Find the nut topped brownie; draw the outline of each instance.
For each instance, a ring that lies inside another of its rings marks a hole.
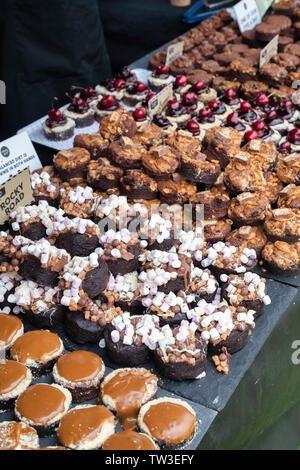
[[[121,108],[104,117],[101,121],[99,129],[99,132],[104,139],[112,142],[119,139],[123,136],[124,137],[131,137],[135,134],[137,129],[135,121],[131,115],[130,112]]]
[[[132,138],[122,136],[120,139],[113,142],[109,145],[108,151],[109,157],[115,165],[119,166],[124,169],[132,169],[141,167],[141,162],[144,155],[147,155],[147,150],[143,145],[138,142],[131,139]]]
[[[142,157],[142,163],[145,170],[147,174],[155,179],[166,179],[170,177],[176,170],[179,166],[180,162],[180,156],[177,150],[174,149],[167,145],[159,145],[151,147],[148,153],[144,153]]]
[[[279,208],[271,211],[267,212],[266,217],[264,223],[264,229],[270,241],[282,240],[286,242],[291,243],[299,241],[300,237],[300,212],[289,208]]]
[[[62,180],[67,181],[73,184],[77,184],[81,182],[86,178],[87,170],[87,165],[91,158],[89,151],[83,148],[75,147],[70,149],[61,151],[54,155],[53,159],[53,163],[56,170],[62,179]]]
[[[96,159],[107,156],[107,150],[109,143],[109,141],[101,136],[99,133],[94,133],[90,134],[79,134],[75,136],[74,141],[74,147],[83,148],[87,150],[90,154],[92,159]]]
[[[243,225],[258,225],[264,221],[266,214],[266,212],[269,208],[269,202],[267,198],[263,193],[257,192],[251,193],[249,192],[245,192],[240,194],[236,197],[231,200],[228,211],[228,216],[233,222],[236,227],[239,227]]]

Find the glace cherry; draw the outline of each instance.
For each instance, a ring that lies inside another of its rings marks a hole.
[[[245,137],[246,141],[248,141],[258,139],[258,134],[256,130],[250,130],[245,133]]]

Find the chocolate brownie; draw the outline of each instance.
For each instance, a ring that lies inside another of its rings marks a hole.
[[[266,83],[270,86],[275,86],[282,85],[285,81],[287,78],[288,74],[286,69],[274,63],[268,63],[264,65],[263,66],[260,71],[260,79]]]
[[[224,174],[224,182],[231,192],[235,193],[263,191],[266,184],[263,172],[260,168],[257,168],[256,162],[251,159],[251,155],[246,152],[240,152],[235,154],[225,169]]]
[[[228,163],[233,156],[240,151],[240,145],[242,140],[242,136],[240,132],[234,129],[227,127],[213,127],[215,128],[208,129],[205,135],[204,141],[207,146],[205,152],[207,156],[208,160],[219,160],[221,168],[225,168]]]
[[[54,155],[53,160],[54,168],[58,173],[62,180],[67,181],[73,184],[77,184],[85,180],[87,172],[87,165],[91,158],[89,151],[83,148],[74,147],[70,149],[61,151]]]
[[[123,137],[123,135],[120,139],[111,143],[108,148],[108,153],[109,157],[115,165],[119,166],[124,169],[130,169],[139,168],[141,165],[142,158],[147,154],[147,150],[143,145],[138,142],[133,140],[128,137]]]
[[[288,208],[279,208],[267,212],[264,224],[264,229],[270,241],[282,240],[288,243],[292,243],[296,242],[300,240],[300,214],[298,211]]]
[[[240,90],[241,93],[244,98],[251,101],[255,99],[258,95],[260,93],[267,93],[268,91],[268,87],[265,83],[258,81],[254,80],[250,80],[243,83],[242,84]]]
[[[172,179],[165,181],[158,181],[158,191],[160,199],[163,203],[172,204],[184,204],[188,202],[195,194],[197,190],[196,183],[188,181],[180,176],[180,175],[175,173],[172,175]]]
[[[277,203],[279,208],[280,207],[285,207],[299,210],[300,208],[300,187],[295,185],[296,184],[290,184],[287,186],[280,192],[279,197]]]
[[[300,269],[300,242],[290,244],[283,241],[278,241],[273,242],[268,242],[264,248],[262,252],[262,260],[263,264],[267,269],[276,274],[285,275],[293,275],[298,273]]]
[[[94,133],[92,134],[79,134],[75,136],[74,141],[74,147],[83,148],[89,151],[92,159],[96,159],[107,156],[107,149],[109,144],[108,140],[103,138],[99,133]]]
[[[123,170],[120,168],[115,166],[106,158],[100,158],[97,160],[92,160],[88,165],[87,180],[90,185],[95,189],[100,189],[101,191],[105,191],[112,188],[118,188],[120,179],[123,174]]]
[[[121,193],[128,197],[130,199],[143,199],[150,200],[155,198],[157,194],[157,184],[155,180],[146,174],[141,170],[127,170],[124,176],[121,177],[120,182],[120,187]]]
[[[259,24],[255,26],[255,35],[256,39],[264,43],[268,43],[269,42],[277,35],[279,35],[281,30],[279,25],[275,22],[269,23],[265,22]]]
[[[239,246],[243,246],[254,250],[257,254],[258,258],[260,254],[267,241],[267,237],[264,231],[262,226],[254,226],[244,225],[232,231],[226,235],[225,239],[230,245]]]
[[[145,170],[149,175],[155,179],[165,179],[170,177],[176,170],[179,166],[180,162],[180,157],[177,151],[167,145],[160,145],[151,147],[148,153],[144,153],[142,157],[142,163]]]
[[[287,155],[279,157],[279,159],[276,168],[276,173],[278,177],[283,183],[288,184],[296,184],[296,185],[300,184],[300,153],[292,153]]]
[[[112,142],[119,139],[123,136],[132,137],[136,133],[137,129],[135,121],[129,111],[123,109],[119,109],[113,112],[102,119],[100,124],[99,131],[102,137],[107,141]]]
[[[239,227],[243,225],[258,225],[264,221],[266,213],[270,206],[267,198],[263,193],[257,192],[255,193],[245,192],[232,199],[228,211],[228,216],[233,222],[236,227]]]

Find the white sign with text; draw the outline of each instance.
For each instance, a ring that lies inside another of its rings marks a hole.
[[[39,158],[27,133],[25,132],[14,136],[0,143],[0,184],[4,183],[11,178],[27,167],[29,167],[30,171],[31,172],[42,167],[42,165]]]
[[[261,18],[257,4],[255,0],[242,0],[233,7],[239,27],[241,33],[247,30],[252,29],[258,24],[261,23]]]

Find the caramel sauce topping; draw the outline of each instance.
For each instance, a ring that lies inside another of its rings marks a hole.
[[[14,390],[22,381],[26,379],[27,375],[27,369],[24,365],[12,360],[8,360],[0,363],[0,395],[8,393]]]
[[[21,330],[22,326],[22,324],[21,320],[17,317],[13,315],[7,314],[0,314],[0,348],[2,348],[9,345],[13,340],[17,333]]]
[[[155,450],[156,448],[152,441],[144,434],[139,433],[131,430],[123,431],[112,435],[103,443],[102,450]]]
[[[92,406],[74,409],[68,412],[61,420],[60,426],[57,431],[57,435],[61,443],[68,446],[72,445],[76,445],[84,441],[94,440],[101,430],[102,427],[108,419],[114,419],[114,416],[108,409],[101,405]]]
[[[184,406],[175,402],[164,401],[151,406],[145,414],[143,419],[144,423],[148,428],[151,434],[155,439],[168,442],[175,444],[182,442],[189,439],[195,427],[196,418],[195,415]]]
[[[140,369],[122,370],[115,374],[111,380],[101,385],[101,395],[108,395],[115,401],[116,413],[120,420],[122,425],[125,430],[134,430],[136,427],[136,423],[140,407],[142,406],[143,399],[147,390],[147,385],[154,381],[156,382],[157,378],[155,375],[145,369],[141,368]]]
[[[35,431],[31,427],[20,422],[13,422],[13,421],[3,425],[0,424],[0,450],[14,450],[20,445],[20,441],[21,435],[25,437],[26,435],[29,438],[35,434]],[[29,449],[29,447],[23,445],[21,449]]]
[[[61,342],[58,335],[47,330],[34,330],[26,333],[16,340],[11,350],[11,357],[17,356],[19,362],[24,363],[31,360],[45,363],[52,359],[61,349]]]
[[[39,383],[31,386],[20,395],[16,403],[16,408],[22,417],[28,419],[37,425],[37,424],[45,426],[48,422],[52,420],[57,416],[65,411],[66,396],[60,389],[51,385]]]
[[[77,350],[64,355],[59,358],[56,365],[59,375],[65,379],[72,382],[77,382],[90,381],[96,378],[100,373],[103,367],[101,358],[96,354],[88,351],[82,350]]]

